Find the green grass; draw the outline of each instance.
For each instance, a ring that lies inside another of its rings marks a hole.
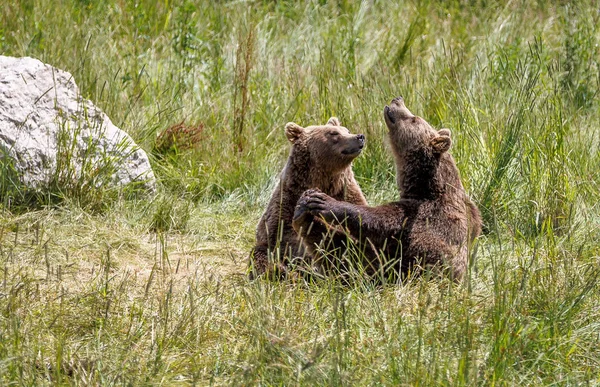
[[[382,385],[592,385],[600,384],[600,184],[597,176],[600,165],[600,16],[595,2],[403,2],[307,2],[111,1],[107,2],[28,0],[3,4],[0,19],[0,54],[34,57],[72,73],[81,90],[150,153],[160,132],[179,122],[202,127],[202,140],[194,148],[151,159],[160,186],[156,197],[127,198],[109,191],[60,190],[28,207],[9,164],[0,169],[0,385],[87,384]],[[290,149],[283,133],[285,122],[314,125],[336,115],[351,131],[367,135],[367,148],[354,164],[355,174],[371,204],[397,199],[393,161],[386,143],[382,106],[402,94],[411,110],[436,126],[452,129],[454,154],[466,187],[484,214],[485,230],[467,280],[459,286],[444,280],[416,279],[402,285],[375,289],[362,280],[347,288],[328,280],[316,285],[246,281],[245,270],[255,228]]]

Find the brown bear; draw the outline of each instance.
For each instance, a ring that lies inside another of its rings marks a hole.
[[[324,125],[304,128],[294,123],[288,123],[285,127],[285,133],[292,146],[287,163],[281,173],[279,183],[272,195],[267,207],[259,222],[256,232],[256,244],[250,255],[250,279],[266,273],[271,278],[281,278],[286,275],[293,260],[298,260],[297,264],[310,263],[310,256],[306,252],[298,236],[292,227],[292,220],[296,204],[302,193],[311,188],[317,188],[334,198],[358,205],[366,205],[367,203],[354,177],[351,165],[353,160],[361,153],[365,143],[365,136],[361,134],[350,134],[349,130],[341,125],[337,118],[333,117]]]
[[[402,196],[399,201],[375,207],[344,202],[336,199],[319,190],[308,190],[299,200],[293,219],[293,227],[304,240],[304,244],[311,254],[329,255],[327,259],[345,270],[348,263],[358,258],[364,274],[386,281],[404,278],[410,273],[418,273],[422,267],[438,267],[458,281],[463,277],[467,268],[469,246],[481,231],[481,218],[478,209],[465,192],[454,160],[448,152],[451,145],[451,134],[449,129],[434,130],[423,118],[414,115],[406,108],[403,98],[397,97],[385,108],[384,114],[397,170],[397,184]],[[354,245],[354,258],[349,258],[348,247]]]

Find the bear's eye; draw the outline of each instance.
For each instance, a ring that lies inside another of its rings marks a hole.
[[[328,135],[333,136],[338,136],[339,134],[339,132],[333,131],[329,132],[328,131]]]

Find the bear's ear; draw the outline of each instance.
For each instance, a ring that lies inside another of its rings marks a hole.
[[[338,118],[336,117],[332,117],[328,120],[327,125],[336,126],[341,126],[341,124]]]
[[[291,143],[294,143],[303,136],[305,132],[303,128],[297,124],[292,122],[290,122],[286,124],[285,128],[285,132],[288,139]]]
[[[451,137],[451,131],[452,130],[445,128],[438,130],[438,135],[442,136]]]
[[[441,154],[449,150],[451,146],[452,142],[451,138],[449,136],[445,135],[438,135],[433,138],[430,143],[434,153],[439,154]]]

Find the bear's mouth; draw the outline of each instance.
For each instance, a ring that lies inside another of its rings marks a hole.
[[[389,106],[386,105],[384,109],[384,113],[385,115],[392,124],[396,123],[395,122],[395,118],[392,116],[392,112]]]
[[[362,145],[359,147],[347,149],[344,149],[341,153],[344,155],[357,155],[361,153],[363,148],[363,147]]]

